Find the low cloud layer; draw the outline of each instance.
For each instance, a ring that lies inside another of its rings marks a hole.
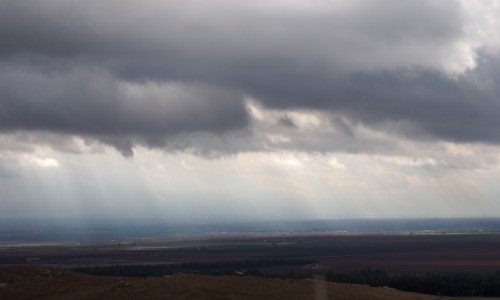
[[[499,37],[495,30],[499,8],[492,3],[471,4],[465,1],[432,1],[404,2],[391,0],[377,1],[273,1],[187,1],[65,1],[53,0],[31,1],[3,0],[0,11],[0,129],[5,134],[56,134],[65,137],[76,136],[112,145],[125,155],[132,155],[135,144],[171,150],[192,149],[200,153],[218,152],[230,153],[260,150],[288,150],[392,153],[401,140],[496,144],[500,143],[500,91],[495,83],[500,80]],[[292,113],[316,115],[323,121],[308,130],[296,123]],[[259,118],[252,113],[252,103],[274,113],[275,119]]]
[[[240,94],[198,84],[188,84],[173,82],[164,83],[160,82],[140,83],[119,81],[104,73],[88,72],[84,70],[69,71],[53,73],[33,72],[15,68],[5,68],[0,73],[0,89],[2,93],[0,126],[3,131],[42,131],[71,135],[80,135],[97,139],[115,146],[125,154],[130,153],[133,142],[139,142],[154,146],[161,146],[166,137],[186,132],[220,132],[245,127],[248,121],[246,109],[242,102]]]

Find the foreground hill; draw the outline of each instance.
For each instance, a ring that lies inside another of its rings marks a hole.
[[[23,266],[8,266],[0,267],[0,299],[71,299],[75,300],[106,299],[274,299],[334,299],[338,300],[377,299],[411,300],[454,299],[450,297],[443,297],[404,292],[386,288],[377,288],[359,285],[333,283],[320,280],[287,280],[252,277],[187,275],[183,274],[160,278],[134,278],[100,277],[77,273],[62,269],[56,269],[40,266]],[[479,298],[459,298],[463,299],[481,299]]]

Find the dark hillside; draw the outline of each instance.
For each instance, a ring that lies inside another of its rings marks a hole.
[[[97,299],[184,299],[325,299],[348,300],[364,299],[411,300],[454,299],[450,298],[403,292],[387,288],[376,288],[360,285],[333,283],[320,280],[293,280],[273,279],[242,276],[225,276],[179,275],[157,278],[137,278],[99,277],[77,273],[61,269],[56,269],[40,266],[5,266],[0,268],[0,299],[9,299],[13,300],[24,299],[28,300],[37,299],[53,300],[58,299],[84,300]],[[481,299],[479,298],[459,298],[463,299]]]

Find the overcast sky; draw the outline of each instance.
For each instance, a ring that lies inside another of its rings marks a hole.
[[[269,1],[199,0],[179,1],[157,0],[136,1],[128,0],[0,0],[0,218],[156,218],[180,221],[274,219],[452,217],[500,217],[500,21],[500,4],[496,1],[307,0]]]

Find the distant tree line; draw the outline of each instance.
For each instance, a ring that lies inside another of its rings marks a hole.
[[[154,277],[173,274],[181,272],[216,275],[221,275],[232,274],[236,271],[245,271],[246,274],[259,275],[259,268],[283,266],[311,264],[317,262],[313,260],[298,259],[274,258],[274,259],[245,260],[241,261],[217,262],[197,262],[174,264],[140,265],[124,265],[102,266],[84,267],[74,268],[73,270],[78,272],[100,276],[146,277]]]
[[[454,273],[440,274],[427,274],[422,276],[412,275],[395,275],[391,276],[384,270],[368,268],[357,272],[345,273],[340,273],[328,272],[325,278],[329,281],[348,283],[366,284],[377,287],[386,286],[400,290],[437,295],[456,296],[500,296],[500,271],[488,274]]]

